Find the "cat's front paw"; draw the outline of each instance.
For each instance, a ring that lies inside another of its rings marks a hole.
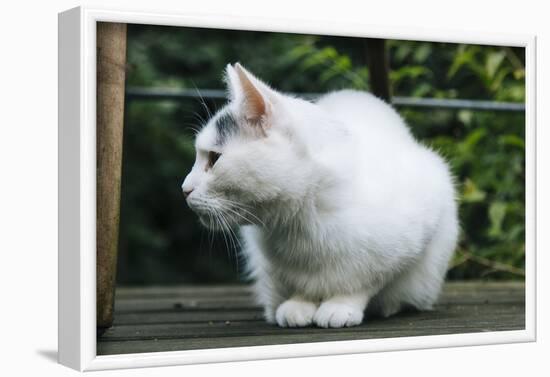
[[[304,327],[312,324],[313,317],[317,309],[317,305],[311,302],[294,299],[289,299],[281,304],[276,310],[275,317],[277,324],[282,327]]]
[[[352,305],[341,303],[329,302],[325,302],[320,305],[314,316],[314,321],[317,326],[325,328],[334,328],[349,327],[358,325],[362,322],[364,313],[363,309],[357,308]]]

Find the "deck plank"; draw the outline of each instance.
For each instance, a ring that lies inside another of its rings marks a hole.
[[[454,282],[447,283],[441,298],[434,311],[424,312],[409,312],[385,319],[368,317],[361,326],[341,329],[321,329],[313,327],[298,329],[283,329],[266,323],[262,317],[262,310],[254,303],[251,289],[246,286],[220,286],[122,287],[117,289],[115,304],[115,324],[99,337],[97,349],[99,355],[212,348],[343,340],[497,331],[524,329],[525,323],[525,292],[523,282]]]

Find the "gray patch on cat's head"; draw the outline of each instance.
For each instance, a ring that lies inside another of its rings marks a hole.
[[[238,124],[234,116],[230,111],[225,111],[217,118],[215,122],[216,131],[216,144],[221,146],[226,142],[228,138],[232,136],[238,132]]]

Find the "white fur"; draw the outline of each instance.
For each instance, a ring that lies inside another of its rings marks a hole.
[[[255,280],[256,296],[265,309],[265,320],[283,326],[306,326],[313,323],[321,327],[353,326],[361,323],[366,307],[385,316],[396,314],[405,304],[428,311],[437,299],[458,235],[457,208],[452,178],[447,165],[440,156],[414,139],[403,121],[393,108],[368,93],[347,90],[331,93],[312,103],[275,92],[238,65],[228,68],[228,83],[232,100],[220,113],[231,111],[238,121],[240,132],[221,146],[214,145],[216,135],[215,116],[196,137],[197,161],[182,187],[184,191],[192,191],[187,200],[205,225],[222,230],[240,226],[251,277]],[[239,83],[239,69],[257,89],[266,107],[260,122],[253,123],[241,115],[252,102]],[[208,153],[211,149],[223,154],[211,169],[206,168]]]

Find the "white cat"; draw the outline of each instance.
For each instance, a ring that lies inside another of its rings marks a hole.
[[[314,103],[277,92],[259,80],[238,64],[227,66],[226,73],[230,102],[212,117],[196,138],[196,162],[182,185],[188,203],[207,227],[225,231],[240,225],[249,268],[259,302],[264,307],[266,321],[285,327],[316,325],[322,327],[354,326],[362,322],[366,307],[384,316],[392,315],[406,305],[422,310],[431,309],[439,294],[449,261],[456,246],[458,231],[457,208],[452,177],[444,160],[434,152],[416,141],[399,115],[388,105],[370,94],[349,90],[334,92],[324,96]]]

